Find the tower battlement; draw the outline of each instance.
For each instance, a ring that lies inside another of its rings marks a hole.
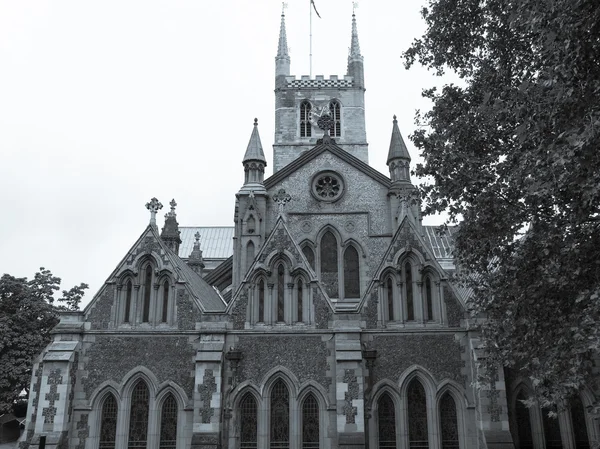
[[[345,75],[341,77],[337,75],[329,75],[329,79],[322,75],[316,75],[313,79],[308,75],[302,75],[299,79],[294,76],[290,76],[286,77],[286,88],[300,89],[305,88],[311,89],[332,88],[349,88],[354,87],[354,78],[350,75]]]

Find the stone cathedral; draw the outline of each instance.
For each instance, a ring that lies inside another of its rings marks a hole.
[[[475,387],[483,356],[476,327],[464,309],[470,292],[453,284],[452,229],[442,234],[422,223],[419,199],[410,176],[410,157],[395,118],[392,122],[386,175],[370,167],[365,124],[363,58],[360,51],[356,19],[352,17],[347,73],[342,76],[291,77],[284,15],[282,19],[275,65],[275,133],[273,145],[273,176],[264,179],[266,160],[256,119],[245,152],[239,150],[246,179],[236,195],[233,227],[179,227],[174,200],[160,230],[155,218],[162,205],[155,197],[146,205],[151,215],[150,223],[83,311],[63,313],[49,345],[34,362],[26,430],[18,446],[36,448],[43,436],[49,449],[147,449],[381,449],[588,448],[600,435],[598,424],[585,411],[595,398],[591,391],[583,391],[554,420],[537,407],[527,408],[522,403],[533,391],[528,380],[510,372],[498,372],[495,384]]]

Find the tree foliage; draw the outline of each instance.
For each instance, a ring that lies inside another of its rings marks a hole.
[[[452,220],[462,219],[456,237],[456,254],[459,265],[469,272],[474,292],[472,304],[474,312],[489,317],[481,332],[488,352],[488,368],[501,365],[521,369],[531,378],[544,405],[553,405],[589,380],[593,362],[600,345],[600,3],[595,0],[432,0],[422,11],[428,30],[403,54],[408,68],[417,61],[440,74],[449,70],[461,77],[460,83],[423,92],[434,103],[430,112],[417,114],[418,129],[411,137],[425,161],[415,169],[417,175],[433,180],[422,191],[429,212],[448,211]]]
[[[83,283],[63,292],[55,304],[54,294],[59,288],[61,280],[46,269],[40,267],[40,272],[36,273],[33,279],[17,278],[5,273],[0,279],[0,374],[0,414],[11,411],[15,401],[23,390],[28,391],[31,378],[31,371],[33,360],[50,341],[50,331],[58,322],[58,310],[77,310],[87,285]]]

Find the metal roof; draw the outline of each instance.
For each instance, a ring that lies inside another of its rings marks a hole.
[[[179,248],[179,257],[187,259],[192,251],[195,240],[194,236],[196,232],[200,232],[200,247],[203,252],[203,259],[228,259],[233,253],[233,247],[234,227],[220,226],[222,227],[178,227],[181,232],[180,237],[182,241]]]
[[[434,256],[438,259],[454,258],[452,253],[454,244],[454,240],[451,234],[451,228],[447,232],[441,233],[439,231],[439,226],[423,226],[425,240],[433,251]]]

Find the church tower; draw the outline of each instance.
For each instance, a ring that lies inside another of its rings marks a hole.
[[[363,59],[360,49],[355,14],[352,15],[352,26],[351,43],[348,59],[347,74],[342,77],[332,75],[326,78],[322,75],[317,75],[313,78],[304,74],[300,79],[290,75],[290,57],[288,52],[284,13],[282,14],[277,57],[276,55],[275,92],[276,101],[275,120],[275,136],[273,148],[273,171],[276,172],[297,158],[305,151],[315,146],[318,138],[322,137],[322,132],[318,127],[318,119],[324,114],[329,114],[334,123],[330,133],[337,145],[368,164],[368,146],[366,138],[364,103],[364,76]]]

